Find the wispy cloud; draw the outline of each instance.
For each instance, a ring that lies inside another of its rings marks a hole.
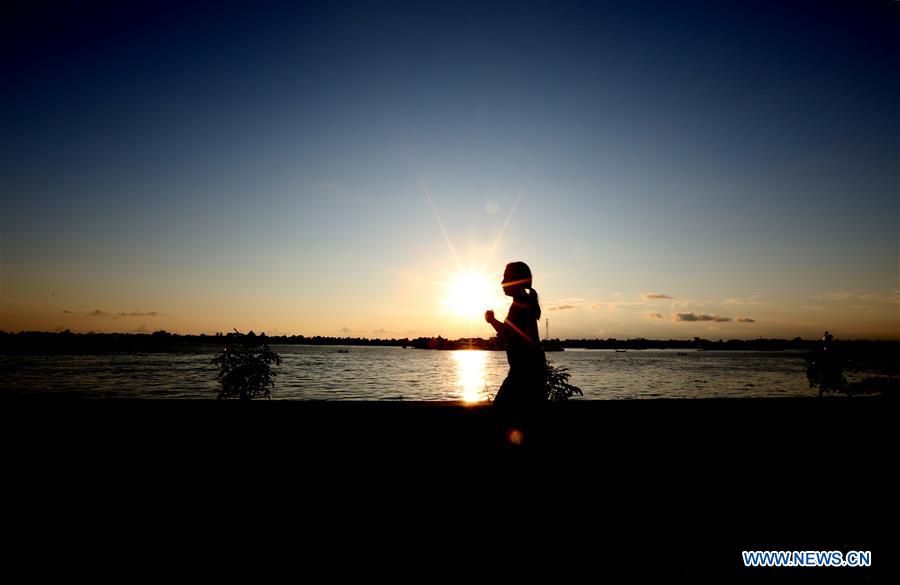
[[[579,305],[584,303],[586,299],[579,297],[565,297],[567,298],[555,299],[552,304],[572,304]]]
[[[862,296],[861,298],[864,300],[871,300],[894,303],[900,303],[900,290],[894,290],[894,291],[883,293],[870,293]]]
[[[149,330],[146,323],[142,323],[140,326],[133,330],[134,333],[145,333],[149,332]]]
[[[588,308],[596,310],[609,309],[614,309],[619,307],[628,306],[645,306],[647,303],[635,302],[620,302],[614,301],[612,302],[594,302],[589,305],[588,304]]]
[[[650,313],[647,318],[658,319],[662,319],[664,318],[662,314],[657,312],[653,312],[655,313]]]
[[[100,309],[96,309],[91,311],[79,311],[63,310],[62,313],[67,314],[79,314],[91,317],[111,318],[116,319],[123,317],[167,317],[167,315],[158,311],[138,311],[136,310],[128,312],[121,312],[113,313],[109,311]]]
[[[737,321],[743,323],[755,323],[756,321],[755,319],[744,317],[740,318],[738,318]]]
[[[678,321],[687,322],[707,321],[720,322],[726,322],[731,321],[731,318],[706,314],[689,312],[691,313],[677,313],[674,320]]]
[[[557,299],[547,303],[547,311],[558,311],[574,309],[584,306],[585,299],[578,297],[569,297],[565,298]]]
[[[726,304],[745,305],[755,305],[762,304],[762,300],[761,302],[758,295],[752,295],[754,296],[739,298],[729,298],[722,301]]]
[[[661,293],[652,293],[646,292],[641,294],[642,298],[649,300],[674,299],[669,295]]]
[[[682,300],[675,300],[671,305],[671,310],[700,309],[705,308],[708,304],[707,302],[703,302],[692,299],[686,299]]]
[[[889,292],[854,291],[832,292],[823,293],[811,296],[815,299],[835,302],[848,301],[871,301],[895,303],[900,303],[900,290],[896,290]]]
[[[847,292],[829,292],[811,296],[814,298],[820,300],[835,301],[839,301],[848,300],[855,297],[857,293]]]

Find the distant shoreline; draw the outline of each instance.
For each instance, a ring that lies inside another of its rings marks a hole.
[[[159,331],[150,334],[120,333],[25,332],[11,333],[0,331],[0,355],[31,354],[146,352],[173,352],[194,351],[200,346],[227,344],[234,334],[198,335],[182,335]],[[553,346],[565,349],[621,349],[629,350],[660,349],[703,350],[708,351],[751,350],[772,351],[795,350],[811,351],[819,347],[822,341],[815,339],[759,339],[745,340],[735,339],[715,341],[696,337],[688,340],[655,340],[642,338],[626,339],[579,339],[549,340]],[[271,336],[260,334],[259,339],[270,345],[373,346],[449,350],[467,349],[504,350],[502,342],[496,338],[463,338],[452,340],[440,336],[434,337],[376,339],[344,337]],[[845,340],[835,339],[834,349],[859,354],[900,355],[900,340]]]
[[[562,402],[547,403],[547,412],[593,412],[608,406],[627,403],[652,403],[657,406],[690,403],[716,404],[724,406],[748,403],[776,403],[780,405],[826,402],[883,401],[893,401],[897,398],[892,394],[860,394],[851,396],[837,393],[831,393],[824,396],[705,397],[701,396],[689,397],[581,398],[575,398]],[[460,400],[419,400],[393,399],[365,400],[280,399],[276,398],[271,400],[257,399],[248,402],[293,405],[286,407],[322,411],[377,414],[409,414],[442,411],[446,413],[472,412],[489,412],[492,406],[491,401],[467,402]],[[213,394],[207,398],[93,396],[54,391],[23,391],[7,390],[0,392],[0,402],[113,402],[124,405],[142,403],[162,404],[167,403],[197,404],[208,403],[243,403],[236,400],[217,400]]]

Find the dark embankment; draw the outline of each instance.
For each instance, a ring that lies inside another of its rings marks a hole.
[[[156,503],[176,501],[183,519],[206,513],[215,525],[231,522],[238,503],[269,519],[291,516],[290,529],[314,536],[315,546],[303,550],[378,550],[381,559],[395,559],[386,531],[400,528],[406,552],[440,557],[454,545],[486,554],[529,537],[514,549],[543,551],[560,579],[576,569],[603,572],[612,566],[686,576],[710,574],[726,580],[749,573],[739,566],[740,550],[767,547],[798,549],[827,546],[869,550],[885,564],[889,555],[878,543],[879,527],[893,500],[895,402],[884,398],[825,399],[576,401],[554,407],[525,430],[523,445],[505,443],[502,423],[489,408],[442,403],[384,402],[287,402],[4,400],[0,412],[8,485],[35,495],[58,516],[85,514],[110,498],[124,499],[130,526]],[[869,573],[858,569],[853,576],[868,578]],[[828,571],[809,570],[817,579]],[[753,576],[772,576],[760,569]]]
[[[74,456],[101,457],[127,447],[135,455],[205,462],[223,458],[248,462],[309,461],[338,457],[346,459],[446,453],[502,457],[533,453],[556,461],[580,456],[586,470],[624,469],[655,481],[669,481],[676,477],[705,477],[714,483],[730,478],[744,485],[773,481],[767,488],[778,491],[786,478],[800,480],[808,490],[836,489],[844,478],[872,478],[885,471],[878,459],[883,448],[891,442],[896,400],[879,397],[609,401],[573,401],[552,406],[533,419],[507,421],[500,418],[489,407],[433,402],[292,402],[151,401],[143,400],[89,401],[49,398],[25,399],[21,396],[2,400],[3,435],[12,451],[28,446],[52,448],[52,455],[68,452]],[[520,446],[507,440],[512,427],[522,430]]]

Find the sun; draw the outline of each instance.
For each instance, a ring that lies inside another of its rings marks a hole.
[[[419,180],[423,194],[430,207],[456,268],[454,273],[436,260],[429,258],[447,278],[429,281],[443,290],[440,313],[445,316],[467,321],[471,324],[484,318],[484,311],[493,310],[499,319],[503,319],[501,312],[509,305],[503,293],[499,278],[494,276],[486,277],[485,273],[496,251],[501,248],[503,237],[530,179],[522,184],[502,226],[483,254],[470,254],[468,271],[464,268],[458,253],[423,178],[420,173]],[[419,276],[403,272],[396,272],[401,276],[412,278],[419,284],[423,279]],[[490,213],[497,213],[496,205]]]
[[[486,310],[493,310],[502,304],[499,282],[493,282],[486,278],[483,273],[475,272],[459,272],[452,277],[447,285],[443,302],[444,307],[449,315],[456,317],[469,318],[481,318]]]

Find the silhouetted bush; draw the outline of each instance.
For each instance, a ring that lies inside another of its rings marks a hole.
[[[567,368],[553,366],[549,360],[547,361],[545,385],[547,394],[547,400],[552,402],[568,400],[573,395],[583,396],[582,390],[576,386],[568,383],[570,375]]]
[[[217,377],[222,386],[218,395],[219,399],[236,398],[246,400],[259,397],[270,398],[270,388],[275,388],[273,377],[277,374],[272,371],[271,364],[280,365],[280,357],[268,347],[263,336],[256,336],[252,331],[247,334],[242,334],[235,329],[235,334],[228,334],[228,345],[211,362],[221,367]]]
[[[847,381],[844,375],[844,360],[837,352],[833,351],[818,350],[807,355],[808,365],[806,373],[810,388],[818,388],[820,396],[827,392],[845,391],[847,387]]]
[[[806,358],[809,363],[806,374],[810,387],[818,387],[820,397],[827,391],[847,391],[847,381],[844,375],[845,360],[843,355],[835,349],[833,336],[830,332],[826,331],[823,336],[820,346],[808,354]]]

